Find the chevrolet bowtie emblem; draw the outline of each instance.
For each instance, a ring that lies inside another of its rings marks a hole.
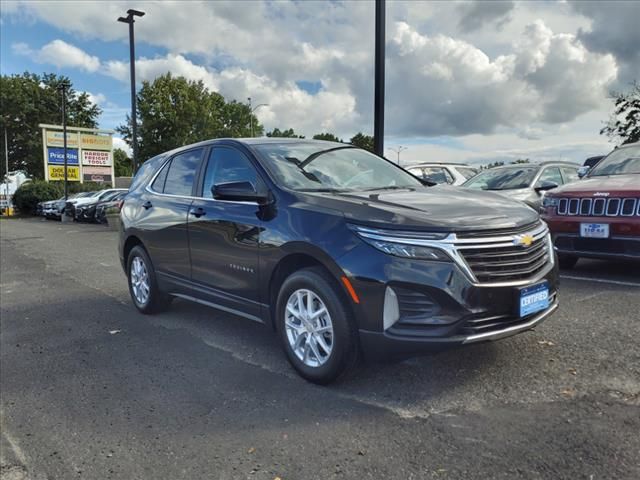
[[[533,236],[532,236],[528,234],[523,234],[525,235],[520,235],[514,238],[513,243],[515,245],[523,246],[524,247],[528,247],[532,244],[534,240]]]

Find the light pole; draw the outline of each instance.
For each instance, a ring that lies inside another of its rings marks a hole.
[[[9,172],[8,149],[8,144],[7,123],[10,121],[5,117],[4,133],[5,155],[5,190],[6,212],[7,216],[9,216]],[[13,120],[14,123],[20,121],[19,117],[15,117]]]
[[[265,106],[269,106],[270,105],[265,103],[259,104],[255,107],[252,108],[252,101],[251,97],[248,97],[248,100],[250,112],[250,131],[251,137],[254,137],[253,124],[253,114],[255,111],[261,107]]]
[[[68,172],[67,143],[67,126],[66,103],[66,95],[67,89],[71,86],[65,82],[61,82],[58,87],[62,94],[62,114],[63,136],[64,162],[64,198],[66,203],[68,196]]]
[[[375,61],[374,84],[374,151],[378,156],[383,156],[384,150],[384,108],[385,104],[384,100],[385,96],[385,0],[376,0],[375,5]]]
[[[399,146],[394,149],[395,148],[389,148],[389,149],[397,154],[397,164],[400,165],[400,153],[403,151],[408,149],[408,147],[400,146]]]
[[[138,164],[137,152],[138,148],[137,141],[137,121],[136,98],[135,67],[135,53],[134,30],[135,17],[141,17],[145,15],[145,12],[132,9],[128,9],[127,12],[127,17],[119,17],[117,21],[129,24],[130,61],[131,95],[131,105],[132,147],[132,151],[134,174],[137,172]]]

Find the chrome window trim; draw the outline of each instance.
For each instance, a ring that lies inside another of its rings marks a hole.
[[[213,202],[223,202],[226,204],[231,203],[236,204],[255,205],[259,205],[257,201],[242,201],[222,200],[204,197],[200,197],[194,196],[168,194],[155,191],[150,187],[154,182],[156,178],[160,173],[168,162],[172,160],[173,157],[171,157],[160,166],[156,172],[149,181],[145,187],[146,191],[151,194],[163,197],[183,199],[192,200],[201,200]]]

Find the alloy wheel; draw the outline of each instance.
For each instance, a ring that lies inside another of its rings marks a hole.
[[[293,292],[287,301],[285,313],[285,326],[287,338],[290,347],[299,360],[309,367],[318,367],[324,364],[330,357],[333,347],[334,335],[332,322],[329,312],[321,298],[310,289],[300,289]]]
[[[132,259],[130,270],[130,279],[134,298],[140,305],[144,305],[148,302],[150,293],[149,276],[144,261],[139,257],[137,256]]]

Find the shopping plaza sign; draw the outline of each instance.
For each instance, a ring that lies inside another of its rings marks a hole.
[[[74,127],[67,126],[66,144],[67,176],[67,181],[109,183],[113,186],[114,176],[113,153],[113,131],[108,130]],[[64,180],[65,175],[65,159],[63,127],[58,125],[40,124],[42,131],[45,180],[56,181]]]

